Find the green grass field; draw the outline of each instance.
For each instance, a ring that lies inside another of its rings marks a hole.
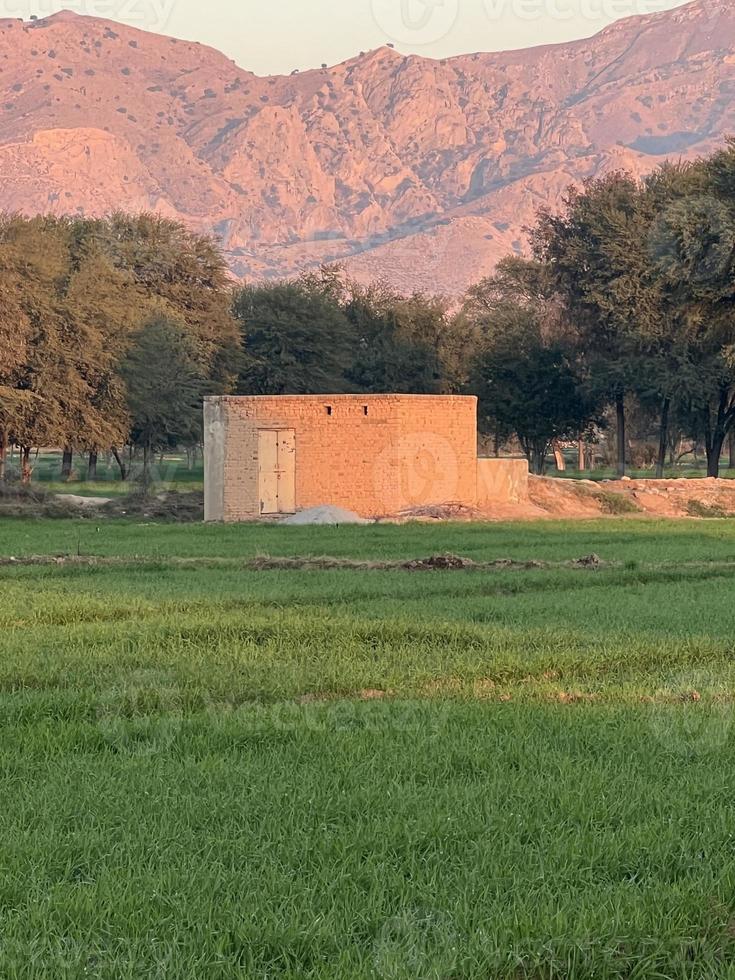
[[[100,555],[100,564],[0,564],[0,832],[0,977],[17,978],[433,978],[440,979],[735,978],[735,602],[735,522],[624,522],[333,528],[237,527],[7,519],[0,522],[0,556]],[[386,561],[445,552],[489,562],[501,558],[548,563],[519,571],[254,570],[247,563],[255,555],[332,556]],[[592,552],[607,563],[595,571],[561,564]]]
[[[132,477],[129,481],[121,481],[119,468],[112,458],[104,454],[99,457],[97,469],[97,481],[87,481],[87,459],[80,454],[74,456],[71,480],[62,480],[61,474],[62,456],[61,452],[47,452],[31,457],[32,471],[32,482],[51,493],[72,494],[103,497],[119,497],[127,495],[135,488],[136,478],[140,472],[140,460],[134,461]],[[203,467],[200,456],[197,463],[189,468],[184,453],[171,453],[155,460],[152,467],[152,478],[156,487],[170,491],[201,491],[203,487]],[[8,472],[17,478],[19,464],[15,454],[8,462]]]

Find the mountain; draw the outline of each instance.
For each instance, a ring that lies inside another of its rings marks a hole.
[[[219,235],[238,276],[285,276],[324,261],[341,261],[363,281],[382,276],[403,289],[419,288],[455,294],[491,269],[500,256],[523,249],[524,231],[540,205],[557,203],[569,184],[619,168],[646,174],[667,157],[690,157],[713,151],[735,128],[735,9],[732,0],[697,0],[673,11],[621,20],[589,39],[533,49],[432,60],[380,48],[335,66],[288,76],[257,77],[210,48],[67,12],[34,21],[0,19],[0,208],[13,211],[100,214],[115,208],[156,210]]]

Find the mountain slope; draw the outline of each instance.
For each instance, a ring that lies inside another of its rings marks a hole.
[[[381,48],[339,65],[292,76],[256,77],[212,49],[65,12],[34,22],[0,21],[0,209],[101,214],[113,208],[155,209],[220,236],[238,275],[285,275],[325,260],[343,260],[358,278],[385,277],[402,288],[439,289],[453,293],[491,269],[500,256],[523,247],[523,230],[541,204],[556,203],[570,182],[621,167],[645,174],[668,156],[692,156],[710,151],[735,129],[735,11],[729,0],[699,0],[673,11],[620,21],[589,40],[500,54],[476,54],[435,61]]]

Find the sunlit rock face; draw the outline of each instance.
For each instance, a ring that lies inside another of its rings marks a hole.
[[[540,206],[557,204],[570,184],[619,168],[643,175],[668,157],[689,158],[712,151],[735,129],[735,6],[728,0],[699,1],[669,12],[620,21],[589,40],[499,54],[473,54],[436,61],[381,48],[334,67],[288,76],[256,77],[209,48],[66,12],[39,21],[0,20],[0,208],[12,211],[99,214],[118,208],[160,211],[220,237],[236,274],[251,278],[289,275],[326,261],[340,261],[358,279],[384,278],[405,291],[416,288],[455,294],[491,269],[500,257],[525,248],[525,231]]]

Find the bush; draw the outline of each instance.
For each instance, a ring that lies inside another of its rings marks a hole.
[[[687,504],[686,511],[689,516],[700,518],[711,519],[716,518],[720,519],[733,516],[717,504],[708,504],[696,499],[690,499]]]
[[[607,491],[602,491],[599,495],[602,511],[607,514],[622,515],[640,512],[640,508],[629,498],[623,495]]]

